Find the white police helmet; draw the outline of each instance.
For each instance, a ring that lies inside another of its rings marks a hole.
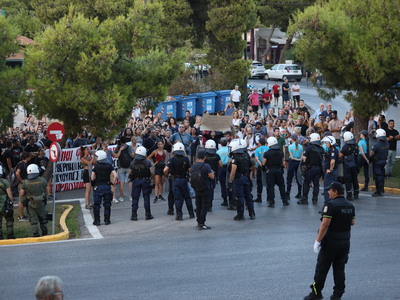
[[[331,147],[332,146],[336,145],[336,141],[334,137],[332,136],[327,136],[323,138],[321,142],[324,143],[330,143]]]
[[[33,179],[37,177],[38,175],[39,177],[39,169],[38,165],[34,164],[30,164],[27,168],[27,178],[29,179]]]
[[[267,144],[269,148],[274,149],[276,149],[276,147],[273,147],[277,145],[278,145],[278,149],[279,148],[278,141],[275,137],[269,137],[267,140]]]
[[[386,139],[386,131],[383,129],[377,129],[376,132],[376,137],[378,140],[382,140],[385,141]]]
[[[312,133],[310,136],[310,142],[311,144],[315,144],[319,145],[320,143],[320,139],[321,139],[319,134],[317,133]]]
[[[107,156],[106,152],[102,150],[97,150],[99,151],[96,151],[95,155],[98,162],[99,162],[106,159],[107,157]]]
[[[343,135],[344,142],[347,144],[355,144],[354,136],[350,131],[346,131]]]
[[[241,141],[242,140],[235,139],[237,140],[232,140],[229,145],[230,151],[232,153],[244,153],[243,144]]]
[[[205,145],[206,153],[211,154],[217,153],[216,152],[216,144],[214,140],[210,139],[206,141]]]
[[[141,146],[140,146],[136,149],[135,154],[135,159],[138,160],[143,160],[147,157],[146,156],[147,151],[145,147]]]
[[[173,145],[172,151],[174,155],[179,155],[184,156],[185,154],[185,149],[183,144],[179,142]]]

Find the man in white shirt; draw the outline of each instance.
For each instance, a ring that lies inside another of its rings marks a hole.
[[[319,115],[322,114],[323,114],[324,110],[324,103],[320,103],[319,105],[319,109],[315,110],[313,117],[316,121],[317,120],[319,119]]]
[[[300,85],[299,87],[298,83],[296,79],[294,83],[292,86],[293,105],[293,107],[297,107],[299,105],[300,97]],[[297,106],[296,104],[297,102]]]
[[[235,85],[235,89],[231,91],[230,95],[230,99],[234,104],[236,109],[240,108],[239,107],[241,95],[241,92],[239,90],[239,86],[237,85]]]

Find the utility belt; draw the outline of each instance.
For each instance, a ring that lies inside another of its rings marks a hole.
[[[133,179],[135,180],[150,180],[150,177],[137,177],[135,178]]]
[[[47,200],[45,195],[42,195],[38,196],[32,196],[26,197],[26,201],[28,202],[30,207],[34,208],[38,208],[41,203],[44,202],[45,204],[46,200]]]
[[[236,172],[235,177],[235,179],[238,179],[243,176],[248,176],[246,177],[250,176],[246,173],[241,173],[237,174]]]

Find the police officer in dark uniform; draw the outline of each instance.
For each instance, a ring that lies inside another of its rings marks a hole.
[[[382,129],[377,129],[376,132],[377,143],[371,147],[370,156],[373,161],[373,173],[375,180],[376,187],[376,191],[371,195],[374,197],[378,196],[382,196],[384,192],[385,169],[386,161],[388,156],[389,150],[389,144],[386,138],[386,131]]]
[[[310,136],[310,145],[307,147],[303,156],[303,165],[306,169],[304,172],[303,195],[303,198],[297,202],[297,204],[304,205],[308,205],[308,195],[310,188],[310,183],[313,182],[313,195],[312,200],[314,205],[317,204],[318,199],[319,187],[319,181],[323,173],[323,168],[322,163],[324,155],[324,151],[320,144],[320,135],[317,133],[312,133]]]
[[[353,200],[353,196],[352,189],[354,193],[354,199],[358,199],[359,190],[358,177],[358,156],[359,150],[353,135],[350,131],[346,131],[343,135],[344,143],[345,143],[340,151],[339,157],[343,159],[344,175],[346,190],[347,200],[351,201]]]
[[[178,142],[173,145],[172,153],[175,156],[171,158],[164,169],[164,173],[167,177],[170,173],[173,177],[172,182],[172,187],[176,210],[176,221],[183,221],[182,213],[183,201],[185,201],[189,214],[190,218],[194,218],[194,213],[193,206],[189,191],[187,182],[188,174],[190,168],[190,164],[189,160],[185,155],[185,148],[182,143]]]
[[[249,175],[251,167],[251,163],[249,155],[245,152],[244,147],[247,143],[243,140],[233,140],[229,146],[231,150],[232,156],[232,160],[229,168],[230,176],[228,182],[228,189],[233,191],[238,200],[237,209],[237,214],[234,218],[235,221],[240,221],[245,220],[244,215],[244,202],[246,201],[250,219],[255,219],[254,203],[251,194],[251,184]]]
[[[132,181],[132,210],[131,221],[138,221],[137,215],[138,205],[141,191],[143,194],[144,205],[145,211],[145,220],[149,220],[153,219],[151,212],[150,204],[151,184],[151,179],[153,176],[153,172],[152,165],[150,161],[146,159],[146,147],[140,146],[136,149],[134,159],[131,163],[130,167],[131,171],[130,174],[130,178]]]
[[[314,252],[318,254],[317,264],[315,269],[314,282],[311,286],[312,292],[307,296],[303,300],[316,300],[323,299],[322,292],[329,269],[332,264],[333,270],[334,283],[333,294],[330,300],[340,300],[345,290],[345,265],[348,260],[348,256],[350,248],[350,237],[351,227],[355,222],[355,209],[352,203],[347,200],[343,197],[344,191],[343,185],[338,182],[333,182],[328,191],[331,200],[324,207],[320,227],[314,245]]]
[[[326,147],[327,149],[324,161],[324,168],[325,172],[324,177],[324,204],[326,205],[330,200],[328,191],[332,183],[337,181],[338,177],[338,164],[339,152],[336,146],[336,139],[332,136],[327,136],[323,138],[322,142]]]
[[[216,152],[216,144],[214,140],[210,139],[208,141],[207,139],[205,146],[205,150],[206,154],[205,163],[209,164],[211,168],[215,173],[216,174],[218,174],[219,168],[222,167],[222,162],[220,157]],[[216,184],[216,182],[215,177],[214,179],[210,179],[210,183],[212,191],[210,194],[210,198],[209,207],[208,211],[211,212],[212,210],[213,203],[214,197],[214,191]]]
[[[288,197],[285,191],[285,186],[283,174],[284,163],[285,161],[284,155],[276,138],[274,137],[268,137],[267,142],[269,149],[263,156],[262,165],[266,172],[267,186],[267,195],[268,207],[274,208],[275,202],[275,191],[274,193],[275,184],[278,185],[280,193],[284,206],[289,206]]]
[[[111,189],[111,184],[115,184],[115,181],[117,177],[117,174],[114,169],[113,166],[108,163],[106,151],[100,150],[95,152],[96,162],[92,171],[91,178],[92,183],[94,191],[94,205],[93,209],[94,219],[93,225],[100,226],[100,212],[101,204],[103,201],[104,213],[104,219],[105,225],[110,225],[111,203],[113,196]]]

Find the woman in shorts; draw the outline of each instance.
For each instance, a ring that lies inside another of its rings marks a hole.
[[[93,207],[92,206],[89,201],[91,189],[91,186],[89,172],[90,165],[93,165],[95,162],[94,156],[92,156],[88,147],[86,146],[82,146],[80,150],[81,164],[83,168],[83,174],[82,178],[85,185],[85,207],[86,209],[90,209]]]
[[[165,201],[165,200],[162,195],[163,191],[163,186],[165,178],[163,171],[164,169],[166,160],[167,152],[164,148],[164,145],[162,141],[158,141],[157,144],[157,149],[152,152],[148,157],[147,159],[153,159],[155,168],[154,182],[155,186],[154,188],[155,194],[155,198],[153,202],[156,203],[159,201]]]

